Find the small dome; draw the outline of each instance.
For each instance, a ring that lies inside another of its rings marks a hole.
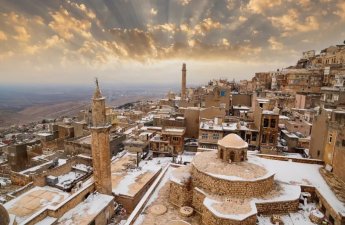
[[[234,133],[230,134],[229,134],[220,140],[218,141],[218,145],[222,146],[226,148],[236,148],[240,149],[249,147],[248,146],[248,143],[244,141],[241,137],[236,134],[232,134]]]

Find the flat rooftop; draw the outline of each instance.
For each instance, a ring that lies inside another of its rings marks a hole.
[[[142,160],[139,164],[140,168],[136,168],[136,154],[127,153],[121,157],[111,162],[111,166],[112,180],[112,185],[113,193],[117,195],[124,195],[133,197],[166,165],[171,161],[171,158],[155,158],[151,160]]]
[[[113,196],[101,194],[99,193],[93,193],[88,196],[85,200],[67,212],[58,220],[57,224],[63,225],[78,224],[87,224],[91,223],[100,212],[109,205],[114,198]]]
[[[42,187],[35,187],[27,192],[8,202],[4,206],[10,214],[16,215],[15,219],[18,224],[23,223],[27,219],[37,212],[44,208],[51,206],[55,206],[62,202],[70,196],[70,194],[62,191],[58,189],[46,186]]]

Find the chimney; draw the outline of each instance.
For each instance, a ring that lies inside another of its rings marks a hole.
[[[182,80],[181,95],[181,100],[185,100],[186,98],[186,70],[187,72],[186,68],[186,64],[184,63],[183,62],[182,71]]]

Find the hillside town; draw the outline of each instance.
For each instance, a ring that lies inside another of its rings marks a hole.
[[[159,100],[131,102],[120,106],[106,105],[106,97],[102,92],[102,81],[97,79],[90,105],[73,117],[46,118],[42,121],[10,126],[0,132],[0,224],[39,224],[43,225],[62,224],[166,225],[267,225],[271,224],[290,225],[309,225],[316,224],[345,225],[345,44],[327,47],[319,52],[313,50],[304,52],[295,65],[273,71],[256,72],[250,80],[215,79],[202,86],[190,88],[187,79],[187,65],[183,63],[181,68],[176,68],[176,76],[181,76],[181,93],[170,92]]]

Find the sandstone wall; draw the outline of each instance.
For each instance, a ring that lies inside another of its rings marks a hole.
[[[267,215],[283,213],[294,212],[298,211],[299,203],[299,199],[297,199],[293,201],[275,202],[263,203],[256,203],[256,207],[258,212],[258,214],[262,214]]]
[[[192,200],[193,195],[191,189],[190,191],[187,185],[183,185],[175,183],[176,182],[171,181],[170,184],[170,188],[169,201],[174,205],[179,207],[186,206],[191,206]]]
[[[192,207],[194,208],[196,212],[202,215],[203,209],[204,209],[203,202],[205,198],[205,196],[202,192],[197,189],[194,188],[193,191],[192,203]]]
[[[219,195],[226,195],[230,197],[252,197],[259,196],[265,194],[273,189],[274,183],[274,175],[268,177],[260,180],[252,181],[231,181],[213,177],[198,170],[192,165],[192,178],[193,186],[201,188],[209,192]]]
[[[251,216],[247,218],[242,221],[233,220],[220,218],[214,215],[209,211],[205,209],[202,215],[202,223],[205,225],[246,225],[255,225],[257,220],[256,215]]]

